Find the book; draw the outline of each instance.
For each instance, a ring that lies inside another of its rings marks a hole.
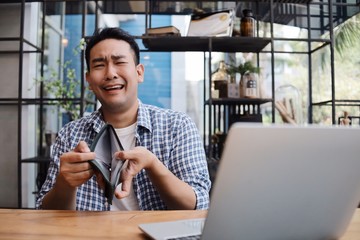
[[[91,151],[96,153],[96,158],[89,161],[94,170],[100,172],[103,177],[105,183],[105,187],[104,194],[109,204],[112,204],[114,193],[116,188],[120,183],[120,177],[122,169],[126,165],[125,161],[117,159],[114,152],[122,151],[124,150],[122,145],[117,135],[115,130],[111,124],[105,124],[95,138],[93,142],[90,147]]]
[[[215,12],[207,13],[201,13],[193,14],[191,17],[188,29],[187,36],[214,36],[218,37],[225,36],[231,36],[233,29],[233,23],[234,11],[230,9],[228,10],[224,10]]]
[[[147,28],[147,35],[166,36],[180,36],[180,30],[174,26],[162,26],[164,27]]]

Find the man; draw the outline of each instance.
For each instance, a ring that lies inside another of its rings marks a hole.
[[[37,208],[48,209],[107,210],[139,210],[186,209],[207,209],[209,205],[209,192],[211,184],[208,172],[206,158],[200,136],[194,122],[185,114],[144,104],[138,99],[138,84],[144,81],[144,66],[139,63],[139,47],[132,36],[118,28],[107,28],[97,30],[88,42],[85,53],[87,68],[86,79],[90,88],[101,103],[101,108],[90,115],[69,123],[60,130],[56,141],[53,147],[53,159],[50,164],[47,177],[37,200]],[[129,159],[128,163],[121,176],[122,184],[116,188],[114,200],[110,207],[104,195],[102,179],[91,167],[88,161],[95,158],[95,153],[90,151],[89,147],[93,141],[96,135],[105,123],[110,123],[114,127],[125,150],[116,153],[118,159]]]

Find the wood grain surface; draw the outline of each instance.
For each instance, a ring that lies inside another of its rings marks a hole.
[[[0,209],[0,239],[35,239],[39,240],[46,239],[130,239],[134,240],[139,239],[148,239],[141,231],[138,227],[138,224],[143,223],[206,217],[208,211],[140,211],[122,212],[118,211],[114,212],[90,212],[72,211],[38,210],[7,209]],[[360,210],[357,209],[347,230],[341,240],[360,240]]]

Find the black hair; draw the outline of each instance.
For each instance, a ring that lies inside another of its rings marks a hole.
[[[136,42],[134,37],[127,32],[119,28],[113,27],[115,28],[100,28],[95,30],[92,36],[88,37],[86,43],[87,41],[85,52],[85,57],[88,71],[90,71],[90,52],[93,47],[98,43],[104,40],[109,39],[114,39],[126,41],[130,46],[134,53],[134,61],[137,66],[139,63],[140,56],[140,52],[138,44]]]

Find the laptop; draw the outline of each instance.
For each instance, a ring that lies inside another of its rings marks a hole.
[[[210,208],[206,219],[186,220],[169,222],[140,224],[139,227],[149,236],[154,239],[186,239],[191,236],[195,239],[244,239],[249,240],[338,239],[343,235],[360,201],[360,127],[320,126],[261,125],[254,123],[236,123],[230,128],[212,192]],[[166,236],[163,229],[167,231]]]

